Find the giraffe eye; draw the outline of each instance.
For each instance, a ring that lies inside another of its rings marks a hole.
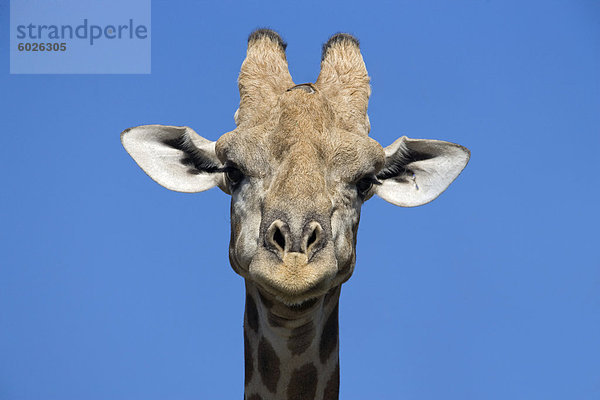
[[[356,185],[358,193],[361,197],[365,197],[371,189],[372,188],[374,184],[380,184],[375,177],[371,176],[368,176],[358,181]]]
[[[232,166],[229,166],[225,172],[227,178],[231,185],[234,186],[238,185],[243,179],[244,178],[244,174],[237,168]]]

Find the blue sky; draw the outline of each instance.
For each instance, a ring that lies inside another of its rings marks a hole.
[[[243,392],[243,281],[228,267],[229,197],[218,190],[192,195],[170,192],[149,180],[120,146],[119,134],[124,128],[149,123],[188,125],[211,140],[234,128],[233,116],[239,100],[235,80],[245,53],[246,36],[256,27],[268,26],[280,32],[288,44],[290,70],[297,84],[317,79],[321,44],[334,32],[345,31],[358,36],[372,81],[371,136],[386,146],[401,135],[458,142],[473,151],[470,164],[449,189],[431,205],[403,210],[374,197],[362,209],[356,273],[343,288],[340,309],[341,399],[600,399],[600,256],[598,252],[600,117],[600,3],[593,1],[469,1],[449,2],[330,3],[272,2],[219,3],[156,1],[152,3],[152,73],[148,75],[8,75],[8,29],[0,29],[0,108],[2,189],[0,219],[0,399],[239,399]],[[1,0],[1,26],[8,26],[8,1]]]

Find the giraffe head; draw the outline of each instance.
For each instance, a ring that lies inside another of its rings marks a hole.
[[[469,160],[469,150],[453,143],[401,137],[385,149],[368,135],[370,128],[367,109],[370,92],[369,79],[356,39],[346,34],[335,34],[323,47],[320,75],[315,83],[295,85],[289,73],[285,53],[286,45],[274,31],[258,30],[249,37],[247,54],[239,74],[240,105],[234,117],[237,127],[213,142],[203,138],[187,127],[147,125],[129,129],[122,133],[122,143],[131,156],[150,177],[168,189],[183,192],[200,192],[216,186],[231,196],[231,236],[229,257],[234,270],[265,293],[287,305],[296,305],[321,296],[350,278],[354,268],[356,237],[362,204],[375,194],[398,206],[410,207],[424,204],[436,198],[458,176]]]

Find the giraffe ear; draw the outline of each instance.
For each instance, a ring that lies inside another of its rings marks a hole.
[[[378,173],[377,178],[382,184],[375,187],[375,193],[383,199],[395,205],[406,207],[412,207],[425,204],[437,198],[457,177],[468,163],[470,156],[470,151],[463,146],[445,141],[418,139],[411,139],[404,136],[398,139],[391,145],[384,149],[386,157],[385,164],[382,170]]]
[[[218,185],[225,189],[224,175],[221,168],[222,166],[215,153],[215,143],[200,136],[189,127],[154,125],[145,125],[127,129],[121,133],[121,142],[126,150],[146,174],[159,184],[168,189],[179,192],[194,193],[204,191]]]

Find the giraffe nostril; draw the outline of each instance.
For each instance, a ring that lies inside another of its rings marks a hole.
[[[308,222],[300,232],[291,232],[290,227],[287,223],[279,219],[271,223],[264,236],[264,245],[266,249],[272,252],[281,259],[285,254],[292,253],[302,253],[306,255],[313,255],[323,247],[323,230],[321,226],[318,222],[314,221]]]
[[[269,227],[265,235],[265,247],[281,258],[286,250],[286,245],[288,248],[290,244],[289,233],[289,228],[286,223],[280,220],[275,220]]]
[[[308,239],[307,244],[307,248],[311,246],[315,241],[316,243],[317,237],[317,232],[315,228],[312,233],[310,237]]]
[[[322,239],[322,228],[320,224],[315,221],[310,221],[306,226],[304,232],[311,232],[307,236],[303,236],[306,238],[306,244],[304,248],[305,254],[313,253],[316,251],[318,251],[319,245]]]
[[[285,238],[279,227],[276,227],[273,234],[273,241],[279,246],[282,251],[285,249]]]

